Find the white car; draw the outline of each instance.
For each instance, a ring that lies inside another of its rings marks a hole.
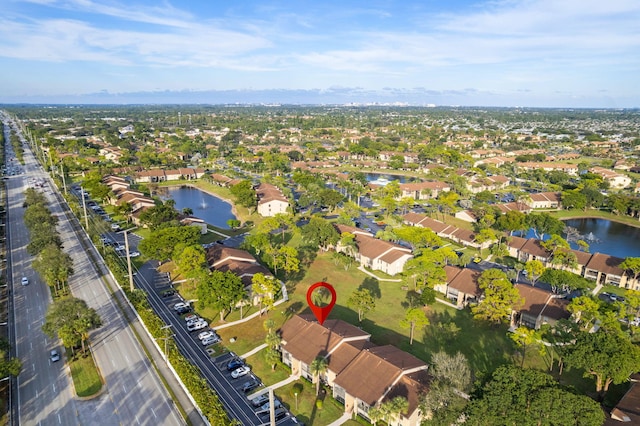
[[[136,251],[134,251],[129,253],[129,257],[133,257],[132,258],[140,256],[140,252]]]
[[[197,335],[199,340],[203,340],[208,338],[215,337],[217,336],[215,332],[211,330],[205,330],[207,331],[203,331]]]
[[[187,322],[199,319],[200,317],[195,314],[189,314],[184,317],[185,322]]]
[[[201,340],[201,344],[204,346],[207,346],[212,345],[219,342],[221,340],[216,336],[212,336],[214,337],[211,337],[204,339]]]
[[[119,231],[120,229],[120,225],[116,223],[114,223],[110,225],[111,229],[115,231]]]
[[[244,376],[250,373],[251,369],[247,366],[243,366],[239,368],[233,371],[232,370],[231,377],[234,379]]]
[[[196,331],[208,327],[208,323],[206,321],[202,320],[201,321],[197,321],[189,324],[187,326],[188,331]]]
[[[29,281],[27,277],[22,277],[21,282],[22,285],[25,286],[29,284]]]
[[[173,309],[177,311],[182,309],[189,308],[190,308],[189,304],[182,302],[177,302],[173,307]]]

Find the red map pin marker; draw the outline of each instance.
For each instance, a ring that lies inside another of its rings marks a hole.
[[[324,282],[317,282],[310,287],[307,292],[307,301],[310,308],[314,314],[318,321],[321,326],[324,323],[336,302],[337,296],[336,292],[332,285],[328,283]],[[331,300],[327,306],[321,307],[314,305],[312,299],[312,295],[313,291],[319,287],[323,287],[327,289],[331,294]]]

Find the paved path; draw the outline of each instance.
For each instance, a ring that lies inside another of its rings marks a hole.
[[[333,422],[328,425],[329,426],[339,426],[345,423],[352,418],[350,413],[344,413],[340,418]]]
[[[245,359],[250,356],[267,347],[267,344],[265,343],[256,347],[250,351],[242,355],[240,355],[240,358]]]
[[[399,279],[389,279],[381,278],[377,276],[373,273],[365,269],[364,267],[360,266],[359,265],[358,270],[359,270],[366,274],[371,276],[375,278],[379,281],[394,282],[400,282],[403,280]]]

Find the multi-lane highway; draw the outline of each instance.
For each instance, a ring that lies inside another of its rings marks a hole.
[[[50,184],[45,185],[45,192],[50,203],[49,208],[59,219],[58,229],[62,237],[64,249],[73,259],[74,271],[69,284],[75,297],[83,299],[99,313],[104,325],[91,334],[93,355],[104,379],[103,393],[94,399],[85,402],[76,398],[65,362],[50,362],[49,351],[54,348],[62,349],[60,344],[43,335],[41,328],[51,296],[46,285],[31,268],[32,257],[25,252],[29,237],[22,220],[25,184],[27,178],[48,178],[25,145],[25,163],[23,172],[7,179],[8,212],[7,219],[13,302],[13,320],[16,354],[22,360],[24,367],[17,380],[18,392],[14,399],[18,408],[13,424],[38,425],[181,425],[185,423],[158,377],[104,283],[110,277],[94,267],[85,247],[80,241],[84,236],[67,216],[61,198]],[[22,275],[29,279],[29,285],[20,285]],[[7,146],[9,146],[8,126],[5,125]]]

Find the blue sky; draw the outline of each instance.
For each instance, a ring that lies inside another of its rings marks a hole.
[[[4,0],[0,22],[0,102],[27,102],[108,99],[119,101],[172,98],[184,102],[222,99],[221,94],[244,101],[267,99],[277,101],[299,100],[405,102],[413,104],[566,107],[640,107],[640,0],[373,0],[363,1],[335,0],[247,1],[198,0],[168,1],[144,0]]]

